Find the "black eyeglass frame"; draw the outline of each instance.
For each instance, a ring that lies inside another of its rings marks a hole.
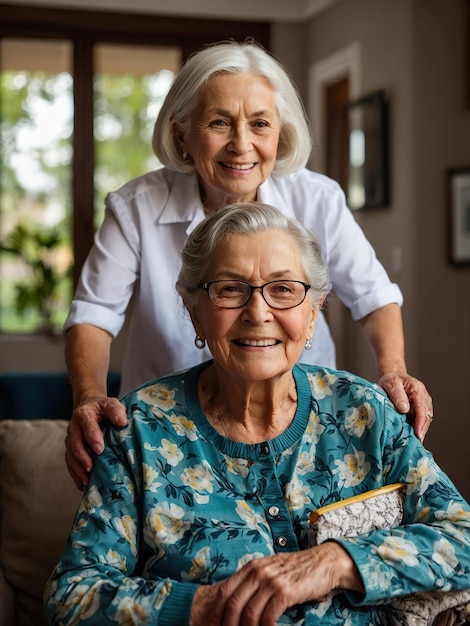
[[[243,280],[220,279],[199,284],[199,288],[205,290],[211,302],[217,307],[225,309],[238,309],[244,307],[250,300],[253,294],[254,290],[259,289],[261,290],[261,294],[266,303],[272,308],[279,310],[286,310],[294,308],[301,305],[305,300],[308,291],[311,287],[311,285],[303,281],[287,279],[289,280],[274,280],[258,286],[254,286]],[[274,283],[287,283],[285,282],[301,284],[304,288],[305,292],[301,301],[294,305],[286,307],[278,307],[270,303],[266,298],[264,292],[265,287]],[[246,300],[241,304],[237,306],[222,306],[212,300],[210,293],[210,288],[212,284],[222,282],[234,282],[243,284],[249,287],[250,291]]]

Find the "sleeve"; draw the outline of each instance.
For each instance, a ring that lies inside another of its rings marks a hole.
[[[399,286],[391,281],[384,267],[377,257],[374,249],[346,204],[344,193],[338,186],[330,191],[328,202],[328,207],[324,214],[325,228],[325,253],[332,287],[337,295],[350,310],[354,320],[360,319],[380,307],[392,303],[403,304],[403,297]]]
[[[321,245],[323,258],[328,268],[331,285],[337,295],[350,310],[353,319],[357,320],[386,304],[395,303],[401,306],[404,301],[399,286],[391,281],[383,265],[378,259],[375,251],[346,202],[345,194],[337,182],[326,176],[304,169],[294,175],[268,180],[268,184],[262,190],[263,200],[284,208],[285,212],[295,217],[316,235]]]
[[[106,429],[106,447],[101,456],[95,458],[91,480],[78,511],[65,549],[45,588],[44,599],[45,611],[50,624],[75,624],[79,622],[85,626],[139,623],[160,626],[188,625],[192,601],[198,586],[193,583],[144,577],[139,563],[142,547],[140,532],[142,525],[139,510],[140,479],[135,460],[138,454],[129,441],[129,426],[118,432],[113,428]]]
[[[140,240],[137,227],[131,217],[132,209],[117,192],[107,195],[105,217],[103,223],[95,235],[94,243],[83,266],[79,281],[69,313],[64,325],[64,331],[77,324],[86,323],[92,324],[106,330],[114,337],[118,334],[124,323],[126,310],[133,293],[135,284],[138,279],[140,271]]]
[[[394,597],[434,590],[470,589],[470,507],[457,490],[447,475],[438,467],[432,456],[412,433],[411,429],[392,408],[387,401],[384,409],[388,416],[383,434],[385,467],[390,467],[386,483],[405,482],[406,492],[402,525],[391,530],[373,530],[369,534],[337,540],[349,552],[360,572],[365,588],[365,596],[348,593],[348,598],[355,604],[376,604]]]

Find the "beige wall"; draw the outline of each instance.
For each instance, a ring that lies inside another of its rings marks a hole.
[[[415,219],[417,236],[415,241],[416,271],[416,298],[415,323],[420,373],[435,397],[436,420],[427,443],[469,499],[470,492],[470,267],[456,268],[449,265],[446,256],[447,207],[445,177],[446,168],[463,165],[470,166],[470,109],[464,107],[464,2],[460,0],[443,3],[438,0],[427,0],[426,4],[415,1],[417,11],[414,22],[415,44],[414,52],[415,84],[413,104],[413,126],[415,165]]]
[[[391,110],[391,203],[389,208],[359,212],[357,217],[393,280],[399,283],[405,296],[404,316],[409,371],[425,382],[434,398],[436,419],[426,441],[438,460],[466,496],[470,499],[470,268],[454,268],[447,263],[445,172],[448,167],[470,164],[470,110],[464,107],[464,1],[420,0],[340,0],[336,4],[296,31],[296,45],[292,49],[289,42],[293,27],[281,25],[273,29],[273,49],[280,58],[303,69],[303,75],[299,76],[290,68],[305,95],[309,67],[355,42],[360,43],[362,94],[381,88],[389,95]],[[346,325],[347,335],[345,363],[341,364],[369,378],[375,376],[374,366],[358,325],[348,321]],[[403,269],[395,273],[392,258],[397,248],[402,252]],[[293,60],[293,55],[299,48],[299,40],[303,42],[301,55]]]

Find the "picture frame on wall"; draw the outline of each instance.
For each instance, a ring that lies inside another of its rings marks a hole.
[[[449,169],[447,173],[448,192],[449,232],[449,260],[451,264],[458,265],[470,265],[470,166]]]
[[[388,102],[384,90],[376,90],[348,104],[349,130],[349,154],[347,196],[348,206],[352,210],[387,207],[390,201],[389,194],[389,111]]]
[[[464,78],[465,100],[465,104],[466,108],[470,109],[470,0],[465,0],[464,11],[465,32],[464,51]]]

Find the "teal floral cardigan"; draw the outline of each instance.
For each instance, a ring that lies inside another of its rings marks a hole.
[[[67,546],[45,589],[45,610],[51,624],[120,625],[143,624],[178,626],[188,625],[192,599],[199,585],[222,581],[251,559],[307,548],[309,515],[315,508],[391,483],[406,482],[403,525],[391,530],[374,530],[363,536],[339,539],[354,560],[364,580],[365,594],[334,592],[322,603],[313,602],[292,607],[279,620],[278,624],[305,625],[374,625],[387,623],[385,603],[390,598],[423,591],[470,588],[470,507],[414,435],[410,427],[378,387],[350,374],[301,364],[293,369],[298,395],[298,408],[292,424],[279,437],[259,444],[245,444],[227,439],[212,428],[199,407],[196,382],[206,363],[189,370],[158,379],[124,396],[130,423],[123,429],[106,427],[106,450],[96,459],[91,479],[75,518]]]

